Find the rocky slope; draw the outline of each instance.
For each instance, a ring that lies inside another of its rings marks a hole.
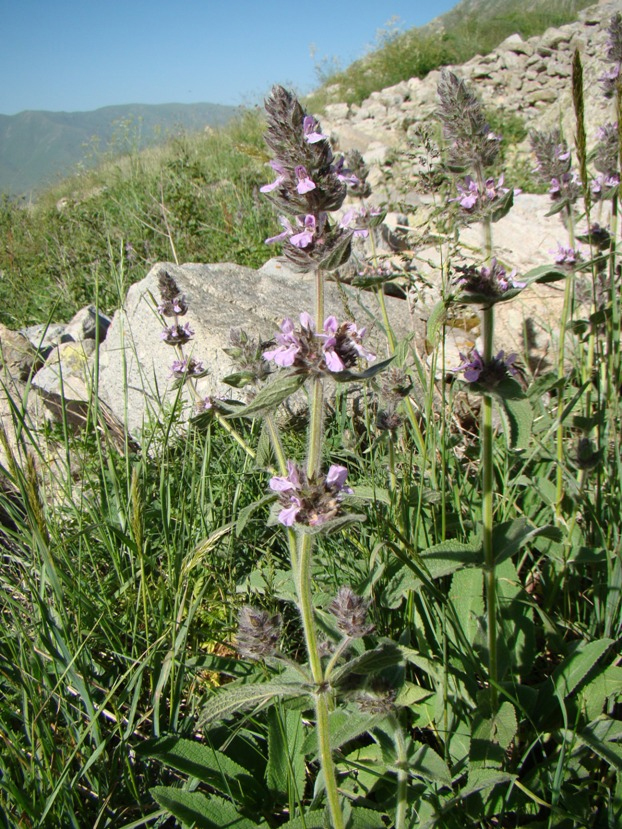
[[[471,84],[486,107],[500,108],[521,117],[528,128],[549,129],[561,125],[569,138],[574,134],[571,82],[573,53],[578,50],[583,62],[589,137],[593,137],[598,126],[611,118],[611,105],[604,97],[598,80],[611,65],[605,62],[608,25],[613,14],[622,10],[622,0],[615,0],[590,7],[580,12],[577,22],[548,30],[541,36],[524,40],[517,34],[510,36],[488,55],[476,57],[459,67],[448,67]],[[328,105],[322,123],[335,137],[341,149],[356,148],[368,154],[370,162],[383,158],[383,148],[403,146],[418,124],[429,122],[437,107],[437,87],[440,71],[433,71],[424,79],[414,78],[374,93],[359,106],[340,103]]]

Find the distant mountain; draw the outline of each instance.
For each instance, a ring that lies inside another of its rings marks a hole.
[[[117,153],[138,149],[161,142],[179,130],[196,131],[225,124],[239,109],[234,107],[204,103],[151,105],[135,104],[106,107],[86,112],[66,112],[26,111],[10,116],[0,114],[0,192],[19,195],[37,191],[59,178],[72,172],[80,162],[87,165],[95,162],[95,151]]]

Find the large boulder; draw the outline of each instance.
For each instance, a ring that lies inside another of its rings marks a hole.
[[[243,329],[253,338],[270,339],[277,330],[278,323],[285,317],[297,318],[302,311],[314,312],[315,277],[294,273],[280,260],[272,260],[258,271],[233,264],[157,264],[142,281],[131,286],[122,309],[116,313],[99,354],[99,395],[133,435],[139,434],[149,419],[162,417],[163,410],[175,399],[174,379],[171,373],[171,364],[178,356],[175,349],[162,341],[161,333],[165,324],[156,309],[159,302],[158,275],[163,268],[174,278],[179,289],[187,298],[189,309],[182,322],[189,323],[196,335],[184,348],[185,354],[203,362],[209,373],[197,382],[200,396],[235,396],[235,390],[223,384],[221,379],[236,369],[226,351],[231,329]],[[334,314],[341,320],[351,319],[370,328],[370,343],[380,357],[387,356],[386,342],[379,323],[380,315],[375,294],[353,290],[328,282],[325,287],[325,315]],[[390,317],[400,337],[412,330],[413,324],[405,301],[387,297]],[[188,389],[182,392],[190,400]],[[348,310],[343,309],[346,296]]]

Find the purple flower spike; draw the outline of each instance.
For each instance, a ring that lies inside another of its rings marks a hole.
[[[298,180],[297,188],[296,188],[299,194],[304,194],[313,190],[316,188],[315,182],[313,182],[304,166],[300,165],[295,168],[295,173]]]
[[[313,144],[323,140],[327,140],[328,136],[318,131],[319,129],[319,124],[313,116],[306,115],[303,120],[303,131],[305,140],[309,143]]]

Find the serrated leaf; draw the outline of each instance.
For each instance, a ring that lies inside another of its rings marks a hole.
[[[199,829],[256,829],[257,824],[238,814],[233,804],[216,796],[207,797],[199,792],[190,792],[172,787],[158,786],[149,790],[155,800],[177,818],[187,824],[191,824]]]
[[[357,523],[364,523],[366,520],[366,516],[361,514],[348,513],[325,522],[312,526],[294,523],[293,529],[301,534],[314,535],[328,535],[342,530]]]
[[[258,706],[264,705],[276,698],[287,698],[304,696],[310,693],[309,687],[301,683],[271,681],[250,685],[235,685],[226,686],[215,693],[204,708],[199,720],[199,726],[231,716],[236,713]]]
[[[329,730],[331,749],[336,750],[345,744],[368,732],[382,721],[384,715],[373,715],[341,708],[329,713]],[[318,753],[317,732],[314,730],[307,735],[303,747],[303,754],[313,760],[317,758]]]
[[[383,503],[387,505],[391,505],[391,497],[387,489],[362,485],[356,485],[353,489],[353,493],[349,496],[348,500],[357,498],[366,501]]]
[[[512,189],[509,190],[494,207],[491,214],[491,221],[494,223],[505,217],[512,207],[514,194]]]
[[[312,812],[308,812],[302,817],[297,817],[290,820],[283,824],[279,824],[279,829],[325,829],[326,825],[324,819],[324,810],[316,810]]]
[[[347,824],[347,829],[379,829],[385,825],[382,818],[385,813],[357,806],[356,806],[352,808],[350,817]]]
[[[305,381],[305,375],[291,374],[282,374],[274,381],[259,391],[252,401],[247,405],[226,416],[229,417],[240,417],[253,416],[266,411],[273,411],[282,402],[288,397],[300,389]]]
[[[264,794],[263,789],[248,770],[231,759],[225,754],[197,741],[174,736],[155,738],[138,747],[137,754],[155,758],[166,765],[210,785],[222,794],[228,795],[239,803],[260,802]]]
[[[622,666],[614,665],[609,665],[605,670],[601,672],[580,691],[582,702],[589,720],[593,720],[603,713],[603,709],[607,701],[612,697],[622,698]]]
[[[557,692],[564,698],[569,696],[595,667],[613,643],[612,639],[604,638],[586,644],[578,648],[557,667],[552,676],[552,681]]]
[[[466,787],[460,791],[460,799],[464,799],[473,794],[503,783],[508,783],[516,779],[517,775],[504,772],[496,769],[478,768],[469,770]]]
[[[566,732],[569,743],[577,739],[613,767],[622,772],[622,735],[622,723],[608,718],[603,718],[591,723],[579,732]]]
[[[506,752],[517,732],[517,719],[513,705],[506,700],[491,717],[476,715],[473,724],[471,739],[470,757],[472,770],[479,767],[488,768],[502,768]]]
[[[274,493],[270,493],[239,510],[235,526],[235,532],[237,537],[242,533],[250,518],[253,512],[262,507],[274,501],[277,497]]]
[[[559,213],[566,207],[570,205],[570,201],[566,198],[562,198],[555,201],[553,205],[545,215],[545,217],[550,217],[555,215]]]

